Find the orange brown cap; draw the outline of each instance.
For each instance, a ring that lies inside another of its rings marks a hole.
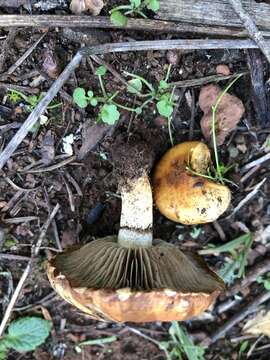
[[[92,242],[72,251],[68,251],[58,255],[48,264],[47,272],[51,284],[61,297],[95,319],[99,320],[119,322],[140,322],[185,320],[198,315],[207,309],[215,300],[224,287],[223,282],[215,273],[211,271],[200,257],[190,254],[185,254],[176,247],[161,240],[155,240],[151,247],[143,248],[128,248],[118,245],[116,236],[110,236]]]
[[[189,141],[177,145],[170,149],[160,160],[155,170],[153,182],[154,188],[154,197],[156,205],[162,214],[173,221],[189,225],[201,224],[215,221],[221,214],[225,212],[229,205],[231,200],[231,193],[228,187],[224,185],[216,183],[207,177],[207,171],[211,164],[210,152],[208,148],[204,143],[197,141]]]

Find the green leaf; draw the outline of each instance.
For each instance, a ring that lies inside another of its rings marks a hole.
[[[113,11],[110,16],[110,19],[113,24],[117,26],[126,26],[128,21],[128,18],[119,11]]]
[[[96,69],[95,74],[99,76],[103,76],[105,75],[107,70],[105,66],[103,65],[100,66]]]
[[[94,97],[90,99],[90,103],[93,107],[97,106],[98,102],[96,98],[95,99]]]
[[[48,336],[52,326],[51,322],[37,317],[25,317],[11,323],[8,329],[8,335],[6,335],[6,338],[9,342],[9,347],[10,347],[19,352],[24,352],[31,351],[37,348],[41,344],[43,343]]]
[[[130,0],[130,4],[134,7],[132,8],[138,8],[141,4],[141,0]]]
[[[88,90],[87,93],[88,98],[92,99],[91,98],[95,95],[94,94],[92,90]]]
[[[140,92],[141,92],[142,88],[142,81],[140,79],[136,78],[130,80],[127,82],[131,85],[127,87],[127,91],[131,93],[136,94]]]
[[[73,93],[73,101],[81,108],[86,108],[88,104],[85,91],[83,88],[78,87],[78,88],[75,89]]]
[[[161,80],[159,83],[159,90],[164,90],[168,88],[168,85],[166,81],[165,80]]]
[[[152,12],[157,12],[159,10],[160,6],[160,4],[158,0],[150,0],[147,6],[148,9],[154,11]]]
[[[108,124],[111,125],[112,125],[119,119],[120,115],[120,114],[116,106],[117,105],[110,104],[112,105],[106,104],[104,104],[101,109],[101,118],[103,122]]]
[[[172,115],[173,111],[173,107],[171,103],[170,103],[168,99],[161,99],[161,100],[157,102],[157,107],[159,114],[163,116],[168,118]]]

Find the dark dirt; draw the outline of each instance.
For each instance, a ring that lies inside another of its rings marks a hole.
[[[118,233],[121,204],[118,193],[119,185],[125,178],[138,176],[144,167],[151,175],[155,164],[170,145],[166,119],[159,117],[154,106],[149,104],[142,115],[134,119],[128,112],[122,110],[120,121],[108,131],[84,158],[48,171],[43,170],[49,165],[56,164],[63,160],[62,138],[70,134],[74,134],[73,152],[78,156],[83,140],[82,127],[95,124],[97,109],[89,106],[84,110],[78,109],[73,103],[71,97],[75,87],[80,86],[100,94],[98,82],[92,70],[99,65],[84,60],[65,85],[55,101],[63,103],[61,107],[47,112],[49,121],[27,136],[4,168],[0,178],[0,226],[4,231],[5,240],[0,243],[0,254],[31,256],[31,244],[35,242],[50,210],[56,203],[60,203],[60,210],[55,218],[60,241],[63,247],[84,243],[95,238]],[[136,335],[123,325],[107,324],[92,321],[53,293],[45,274],[45,260],[58,251],[55,232],[50,227],[42,249],[13,312],[11,319],[33,314],[52,317],[54,331],[45,344],[33,353],[26,354],[10,353],[9,359],[34,359],[38,360],[57,359],[165,359],[164,353],[152,342]],[[219,149],[221,160],[227,165],[234,165],[228,174],[229,179],[237,183],[238,187],[231,187],[233,198],[231,206],[227,212],[218,222],[222,234],[213,223],[200,226],[198,237],[194,236],[194,228],[174,223],[166,219],[154,208],[154,236],[170,242],[184,249],[198,251],[209,244],[220,246],[242,234],[247,229],[255,233],[261,232],[270,222],[269,199],[269,181],[265,182],[255,197],[250,201],[233,217],[227,217],[237,205],[262,178],[269,177],[269,161],[264,163],[243,182],[240,169],[247,163],[263,155],[262,145],[269,132],[269,126],[263,129],[253,107],[249,75],[244,75],[234,86],[231,92],[242,100],[246,110],[243,118]],[[42,60],[49,45],[57,55],[59,68],[63,69],[81,44],[81,33],[71,39],[59,31],[51,29],[34,51],[12,75],[6,75],[7,69],[42,35],[42,31],[36,30],[17,29],[12,33],[6,29],[0,29],[0,39],[1,49],[5,49],[0,78],[0,148],[4,148],[28,115],[25,102],[21,99],[13,103],[7,95],[7,85],[22,86],[21,91],[26,95],[47,92],[53,80],[44,72]],[[170,55],[165,51],[151,51],[104,55],[103,59],[124,77],[124,70],[144,77],[154,85],[164,78],[168,62],[174,54],[178,61],[172,66],[171,81],[199,78],[215,74],[217,65],[226,63],[232,73],[248,70],[245,51],[180,51]],[[208,316],[182,323],[197,343],[210,334],[262,291],[262,285],[254,283],[245,290],[240,302],[220,314],[215,310],[223,301],[234,301],[233,297],[223,295]],[[200,87],[193,88],[195,101],[193,110],[190,100],[191,88],[180,89],[181,100],[173,120],[173,135],[175,144],[188,139],[192,111],[194,111],[194,140],[203,140],[200,124],[202,113],[198,106]],[[244,320],[228,332],[226,337],[206,349],[205,359],[238,359]],[[169,340],[169,323],[141,324],[138,330],[158,341]],[[268,256],[269,240],[255,240],[248,255],[248,270]],[[26,265],[24,260],[0,259],[0,270],[11,273],[15,287]],[[153,39],[156,35],[134,32],[115,31],[106,34],[109,42]],[[74,346],[80,341],[116,335],[118,340],[103,347],[93,346],[84,347],[83,355],[75,353]],[[7,278],[0,276],[0,319],[9,303]],[[231,255],[227,253],[205,257],[209,265],[218,272]],[[125,89],[124,85],[107,72],[103,79],[108,92]],[[54,154],[44,160],[44,139],[49,130],[54,139]],[[134,98],[124,91],[116,100],[125,105],[132,106]],[[248,359],[270,359],[267,350],[257,350]],[[0,8],[0,13],[28,13],[24,8],[10,8]],[[44,13],[68,13],[63,5]],[[269,67],[264,63],[264,80],[269,78]],[[259,342],[259,347],[267,344],[268,339],[264,337]],[[19,219],[26,216],[37,216],[32,220]],[[172,38],[172,35],[159,35],[160,39]],[[40,9],[33,8],[33,14],[43,13]],[[250,346],[257,340],[254,336],[249,342]],[[218,83],[222,88],[228,83],[224,81]],[[41,172],[30,172],[38,168]],[[102,15],[109,11],[107,6]],[[97,40],[95,36],[90,41]]]

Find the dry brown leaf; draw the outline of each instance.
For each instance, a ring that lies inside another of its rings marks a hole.
[[[241,100],[235,96],[234,96],[227,93],[223,95],[216,112],[216,118],[217,128],[216,134],[218,146],[224,143],[226,137],[231,131],[235,129],[237,125],[245,111],[244,106]],[[200,123],[203,134],[207,141],[211,141],[212,125],[212,107],[216,104],[217,100],[220,95],[222,91],[220,87],[216,85],[211,84],[211,85],[204,86],[201,90],[199,97],[199,104],[201,109],[204,113]]]
[[[99,15],[100,12],[104,6],[104,4],[103,0],[72,0],[70,5],[70,9],[73,13],[78,14],[80,14],[85,11],[89,11],[93,16]]]
[[[266,312],[265,311],[261,311],[252,319],[248,321],[245,325],[243,329],[244,334],[260,335],[262,334],[267,336],[270,337],[270,311]]]

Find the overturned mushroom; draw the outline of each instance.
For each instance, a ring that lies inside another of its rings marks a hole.
[[[122,205],[119,236],[109,236],[91,242],[75,250],[70,250],[56,256],[48,265],[48,276],[53,287],[64,299],[88,314],[95,319],[122,322],[130,321],[139,322],[182,320],[198,315],[211,305],[223,288],[223,282],[215,273],[210,270],[200,257],[189,254],[185,255],[176,247],[161,240],[152,240],[152,190],[147,176],[145,172],[141,177],[129,181],[121,188]]]
[[[209,149],[204,143],[197,141],[190,141],[176,145],[167,152],[165,154],[157,165],[154,175],[154,195],[156,204],[161,213],[168,218],[173,221],[189,225],[206,223],[214,221],[228,208],[231,198],[231,194],[228,187],[214,182],[203,175],[207,175],[207,171],[211,164],[211,157]]]

